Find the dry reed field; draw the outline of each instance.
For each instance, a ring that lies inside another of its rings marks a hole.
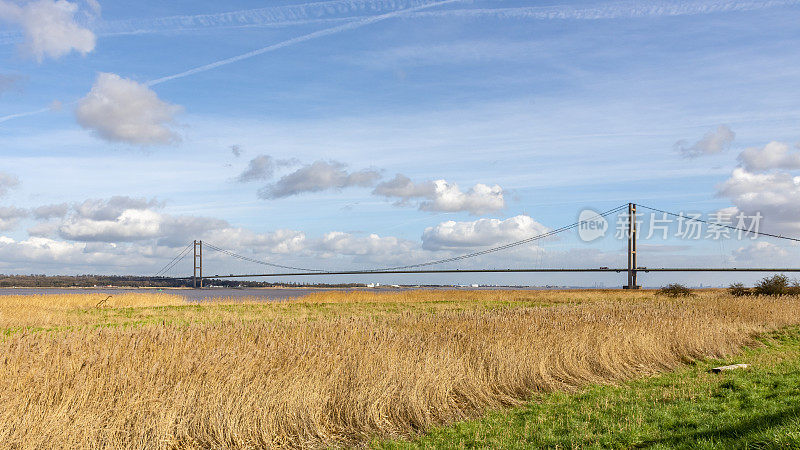
[[[660,297],[649,291],[416,291],[384,294],[366,292],[314,294],[301,299],[272,303],[222,301],[214,304],[181,304],[180,297],[139,295],[96,306],[102,298],[0,297],[0,448],[212,448],[313,447],[365,445],[373,438],[411,436],[431,427],[473,417],[489,409],[519,404],[535,392],[576,389],[592,383],[612,383],[667,370],[700,358],[718,357],[736,352],[760,334],[800,322],[800,297],[733,297],[718,291],[704,291],[695,297],[676,299]]]

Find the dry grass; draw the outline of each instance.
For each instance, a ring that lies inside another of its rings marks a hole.
[[[430,291],[410,294],[348,294],[329,294],[272,305],[254,304],[122,308],[152,312],[160,320],[133,327],[88,327],[40,332],[22,328],[0,339],[0,447],[34,448],[55,447],[187,448],[355,445],[380,436],[407,436],[434,426],[477,415],[486,409],[518,404],[535,391],[570,390],[592,383],[611,383],[669,369],[698,358],[723,356],[753,342],[755,335],[800,321],[800,298],[731,297],[720,292],[705,292],[695,298],[674,300],[654,297],[653,292],[512,292],[468,293]],[[8,309],[0,297],[0,312]]]
[[[360,303],[402,303],[406,304],[455,302],[464,303],[496,303],[500,302],[517,303],[533,302],[538,303],[558,303],[590,301],[595,300],[609,300],[615,298],[652,298],[651,292],[640,291],[630,294],[621,292],[617,290],[562,290],[558,291],[544,290],[429,290],[408,290],[393,292],[385,292],[364,290],[344,291],[316,292],[296,299],[287,300],[294,303],[341,303],[345,304]]]
[[[90,295],[86,294],[53,294],[31,295],[12,295],[0,296],[0,308],[3,312],[24,309],[37,310],[41,309],[60,310],[66,310],[78,308],[90,308],[98,306],[107,307],[133,307],[177,305],[183,303],[181,296],[161,293],[144,293],[146,294],[122,292],[118,294],[111,294],[99,293]]]
[[[25,327],[66,326],[76,325],[69,318],[76,315],[89,317],[84,323],[97,323],[96,319],[86,315],[90,312],[106,309],[114,309],[173,306],[185,304],[181,296],[158,293],[139,294],[135,293],[105,294],[100,293],[91,295],[83,294],[11,295],[7,296],[0,296],[0,328]]]
[[[608,291],[562,291],[558,292],[521,290],[490,291],[449,290],[445,291],[416,290],[399,292],[362,291],[342,292],[332,291],[315,293],[299,298],[288,298],[267,302],[262,299],[245,297],[219,298],[212,302],[186,303],[181,296],[158,293],[126,293],[111,295],[98,293],[93,295],[65,294],[26,296],[0,296],[0,328],[10,330],[91,326],[128,325],[168,322],[198,322],[244,320],[316,319],[329,317],[395,315],[410,311],[434,313],[438,312],[504,308],[526,306],[541,306],[558,303],[588,301],[611,298]]]

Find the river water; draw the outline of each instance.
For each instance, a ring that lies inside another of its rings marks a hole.
[[[58,294],[106,294],[110,295],[124,293],[163,293],[183,296],[189,301],[206,301],[221,298],[257,298],[267,301],[271,300],[301,297],[315,292],[338,291],[344,291],[348,289],[304,288],[216,288],[192,289],[169,289],[147,288],[99,288],[0,288],[0,295],[35,295]]]
[[[282,299],[295,298],[317,292],[354,291],[385,292],[393,292],[416,289],[479,289],[483,290],[498,289],[536,289],[524,287],[482,287],[478,288],[460,287],[400,287],[382,286],[378,288],[231,288],[177,289],[140,288],[41,288],[0,288],[0,295],[34,295],[57,294],[94,294],[145,293],[157,292],[183,296],[188,301],[206,301],[223,298],[233,299],[242,298],[254,298],[266,301]]]

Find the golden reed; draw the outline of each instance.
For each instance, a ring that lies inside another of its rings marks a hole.
[[[317,294],[309,298],[258,308],[275,309],[332,302],[346,306],[349,301],[379,305],[389,301],[406,305],[395,313],[370,314],[368,308],[355,314],[303,317],[260,314],[256,319],[215,316],[217,310],[229,310],[231,305],[214,305],[193,313],[197,321],[167,321],[136,326],[80,326],[69,329],[36,330],[25,327],[25,317],[5,317],[8,308],[0,306],[0,322],[19,325],[0,339],[0,448],[203,448],[318,447],[363,444],[376,437],[410,436],[431,427],[475,416],[488,409],[519,404],[536,391],[571,390],[593,383],[612,383],[669,369],[699,358],[729,355],[764,332],[800,322],[800,298],[732,297],[720,292],[706,292],[694,298],[674,300],[656,297],[650,292],[457,293],[423,292],[383,295],[368,293]],[[484,302],[490,307],[437,310],[426,306],[437,299],[472,305]],[[139,299],[141,309],[177,301],[171,296],[155,300]],[[27,307],[34,323],[38,320],[35,311],[52,307],[42,298]],[[92,301],[68,300],[80,310],[92,314]],[[109,309],[138,304],[133,299]],[[550,306],[530,306],[534,300]]]

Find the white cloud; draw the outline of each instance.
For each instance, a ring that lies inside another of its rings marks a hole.
[[[155,249],[149,245],[120,245],[112,243],[90,243],[72,242],[36,236],[23,240],[18,240],[5,236],[0,236],[0,259],[11,273],[30,273],[35,270],[39,273],[45,272],[54,273],[146,273],[151,269],[153,262],[171,258],[170,254],[174,253],[174,249],[163,247]]]
[[[800,152],[796,151],[790,152],[790,147],[786,143],[771,141],[763,147],[754,147],[748,148],[741,152],[738,159],[747,171],[752,172],[761,172],[773,169],[784,169],[789,170],[796,169],[800,169]]]
[[[448,211],[452,212],[461,211],[467,211],[473,214],[480,214],[497,211],[505,207],[502,188],[498,185],[490,186],[479,183],[475,185],[467,192],[462,192],[456,183],[450,184],[443,180],[437,180],[433,182],[435,186],[435,191],[434,198],[420,204],[420,209],[431,211]]]
[[[171,260],[188,242],[182,242],[178,245],[163,245],[161,240],[157,242],[81,242],[54,238],[46,235],[47,231],[43,226],[40,234],[34,235],[24,240],[16,240],[10,237],[0,235],[0,267],[12,273],[31,273],[34,269],[38,273],[98,273],[151,274]],[[244,266],[237,265],[236,260],[204,248],[204,259],[210,270],[222,267],[237,271]],[[270,257],[257,253],[272,252],[265,245],[256,249],[248,249],[234,245],[223,245],[245,255],[250,251],[252,256],[265,259]],[[167,274],[172,275],[191,273],[191,259],[187,258]],[[264,242],[269,238],[273,239],[275,249],[281,246],[280,239],[281,233],[269,233],[259,236],[249,231],[244,234],[249,234]],[[225,241],[218,232],[210,232],[203,236],[204,241],[207,237],[217,244]],[[252,264],[242,269],[252,268]]]
[[[78,5],[64,0],[37,0],[19,5],[10,1],[0,0],[0,19],[17,24],[22,27],[25,37],[22,49],[40,62],[46,57],[55,59],[65,55],[74,50],[85,55],[95,49],[96,38],[93,32],[79,25],[74,19],[75,14],[78,10]]]
[[[123,78],[113,73],[100,73],[89,93],[79,101],[76,113],[77,120],[81,126],[94,132],[100,137],[106,140],[141,145],[152,145],[176,143],[181,139],[171,127],[174,123],[174,116],[183,110],[181,106],[170,104],[159,99],[156,93],[145,85],[132,80]]]
[[[123,196],[117,196],[104,199],[90,199],[70,206],[60,221],[46,221],[38,223],[28,230],[30,236],[49,237],[55,234],[66,240],[90,243],[104,243],[115,244],[148,241],[156,242],[158,246],[181,247],[194,238],[208,240],[224,248],[237,249],[253,252],[265,252],[279,254],[299,253],[305,249],[305,233],[292,230],[279,230],[268,233],[256,233],[250,230],[232,227],[224,220],[214,218],[168,214],[162,211],[164,204],[154,199],[134,198]],[[37,217],[46,219],[59,216],[64,205],[47,205],[33,210]]]
[[[389,236],[382,237],[376,234],[372,234],[363,237],[355,236],[349,233],[335,231],[326,233],[319,242],[317,248],[326,253],[342,255],[370,255],[377,256],[400,255],[405,255],[415,250],[417,246],[412,242]]]
[[[63,261],[65,256],[79,257],[83,256],[84,244],[72,243],[39,237],[32,237],[23,241],[16,241],[11,238],[4,236],[0,238],[0,255],[4,255],[4,259],[9,258],[16,261],[23,260],[29,261],[34,260],[44,261],[61,260]]]
[[[741,247],[733,251],[733,259],[738,262],[751,263],[762,261],[771,261],[773,265],[779,260],[783,259],[790,256],[789,252],[785,249],[767,241],[757,241]]]
[[[69,204],[65,203],[57,204],[44,205],[34,208],[32,212],[35,219],[45,219],[58,218],[62,217],[66,215],[69,209]]]
[[[237,177],[237,181],[242,182],[247,182],[259,180],[267,180],[273,176],[275,169],[275,164],[272,158],[267,155],[259,155],[251,160],[248,164],[247,168]],[[238,153],[234,153],[238,157]]]
[[[255,258],[269,260],[271,255],[309,255],[305,233],[293,230],[278,230],[266,233],[258,233],[247,229],[231,227],[226,221],[213,218],[166,214],[162,210],[164,205],[158,201],[118,196],[105,199],[92,199],[70,205],[64,217],[57,220],[48,219],[37,223],[28,229],[29,239],[20,242],[8,237],[0,237],[0,267],[7,261],[21,261],[14,268],[19,271],[27,263],[72,269],[61,270],[120,271],[127,273],[151,273],[175,256],[177,251],[193,239],[200,239]],[[209,250],[206,256],[213,267],[231,267],[242,263]],[[40,218],[58,217],[63,205],[47,205],[37,209]],[[2,216],[26,215],[28,211],[0,209],[0,229],[3,224]],[[10,253],[13,257],[2,258]],[[177,271],[186,270],[185,265]]]
[[[0,198],[6,195],[10,189],[17,187],[20,184],[19,179],[16,175],[0,172]]]
[[[251,230],[240,228],[224,228],[205,234],[205,238],[212,240],[214,244],[227,249],[242,249],[256,256],[260,253],[266,252],[276,254],[298,254],[305,251],[307,242],[305,233],[295,230],[281,229],[266,233],[256,233]]]
[[[26,217],[30,214],[27,210],[14,207],[0,207],[0,230],[9,230],[15,228],[21,219]]]
[[[193,238],[260,260],[300,267],[345,269],[350,268],[368,269],[419,263],[470,252],[475,247],[493,246],[531,237],[548,231],[547,227],[524,215],[504,219],[481,219],[469,222],[444,222],[426,229],[420,240],[407,240],[396,236],[366,235],[334,231],[311,237],[301,231],[286,229],[264,232],[230,226],[227,222],[215,218],[172,215],[164,212],[165,207],[158,201],[125,197],[114,197],[107,199],[86,201],[70,205],[65,218],[40,222],[28,229],[29,239],[22,241],[6,238],[0,244],[0,267],[23,273],[34,267],[64,273],[152,273],[168,262]],[[461,266],[480,267],[526,265],[535,260],[540,265],[556,267],[567,265],[587,266],[609,264],[603,255],[568,253],[547,250],[539,246],[530,245],[468,261]],[[207,249],[204,253],[208,273],[255,273],[256,266]],[[171,274],[190,272],[190,258],[186,258]]]
[[[38,219],[47,219],[59,218],[60,222],[45,222],[35,225],[29,230],[29,234],[38,236],[51,235],[54,228],[61,237],[70,240],[86,242],[130,242],[151,239],[159,239],[163,245],[180,244],[188,240],[192,236],[209,230],[227,228],[227,222],[216,219],[188,216],[173,216],[157,211],[165,205],[155,199],[135,198],[124,196],[115,196],[105,199],[91,199],[71,205],[66,204],[45,205],[33,209],[33,216]]]
[[[334,161],[316,161],[280,178],[276,183],[266,186],[259,191],[259,197],[267,199],[281,198],[296,195],[307,192],[317,192],[325,190],[359,186],[364,187],[372,186],[380,178],[380,172],[367,169],[355,172],[348,172],[345,164]]]
[[[761,215],[760,231],[770,233],[796,235],[800,234],[800,211],[797,207],[797,200],[800,196],[800,177],[789,172],[791,170],[800,169],[800,152],[792,151],[788,144],[773,141],[762,147],[747,148],[739,154],[738,159],[742,166],[734,169],[728,179],[717,186],[717,195],[730,200],[734,206],[725,210],[733,216],[743,214],[747,216]],[[748,254],[756,255],[753,250],[747,250]]]
[[[761,224],[761,231],[773,233],[787,232],[797,234],[800,230],[800,211],[797,207],[797,200],[800,196],[800,176],[793,176],[787,172],[767,173],[752,173],[742,168],[735,168],[729,179],[718,186],[718,195],[729,199],[738,210],[749,216],[760,213],[764,218]]]
[[[393,179],[377,185],[373,193],[382,196],[399,198],[398,205],[405,205],[415,198],[419,200],[419,209],[429,211],[453,212],[466,211],[476,215],[497,211],[506,207],[502,188],[498,185],[490,186],[478,183],[466,192],[461,191],[457,184],[448,182],[443,179],[418,183],[414,183],[408,177],[398,174]]]
[[[520,215],[503,220],[495,219],[481,219],[465,222],[447,221],[425,229],[422,236],[423,247],[430,250],[477,247],[502,244],[517,241],[528,238],[547,232],[548,228],[526,215]]]
[[[54,229],[52,222],[43,222],[31,228],[28,233],[33,237],[51,237],[55,231],[64,239],[88,244],[142,246],[149,240],[159,247],[179,248],[195,238],[255,259],[270,261],[274,255],[282,255],[282,258],[300,258],[308,261],[301,266],[319,267],[317,263],[309,262],[317,258],[329,258],[344,257],[360,263],[404,263],[410,260],[420,260],[430,257],[418,243],[391,236],[379,236],[374,234],[359,236],[337,231],[325,233],[319,238],[309,239],[303,231],[284,229],[260,233],[249,229],[232,227],[227,222],[211,218],[184,216],[174,216],[147,209],[126,209],[113,219],[93,219],[82,216],[75,210]],[[222,267],[241,263],[209,250],[205,256],[210,260],[224,260]]]
[[[115,219],[95,219],[72,216],[63,221],[58,230],[59,234],[66,239],[87,242],[125,242],[157,239],[161,245],[180,245],[193,238],[213,230],[222,230],[228,227],[227,222],[217,219],[203,217],[185,216],[174,216],[145,209],[129,209],[122,211]]]
[[[28,235],[32,237],[45,237],[49,238],[54,237],[57,233],[59,225],[57,222],[39,222],[27,229]]]
[[[159,237],[161,229],[162,216],[156,212],[145,210],[128,209],[124,211],[116,218],[112,220],[96,220],[88,218],[71,218],[59,227],[59,232],[62,236],[71,240],[84,241],[100,241],[109,242],[138,240]]]
[[[188,216],[183,215],[179,216],[175,216],[166,214],[160,214],[160,225],[158,242],[162,245],[179,246],[196,237],[202,238],[207,235],[229,229],[230,225],[225,220],[208,217]]]
[[[423,197],[432,198],[435,194],[435,187],[434,183],[430,181],[419,183],[412,182],[411,179],[401,174],[396,174],[393,179],[383,182],[377,185],[373,192],[374,194],[389,197],[398,197],[401,204],[407,204],[410,199]]]
[[[728,149],[735,138],[735,134],[727,125],[719,125],[716,130],[707,133],[698,141],[690,145],[687,140],[681,140],[675,143],[674,147],[684,158],[694,158],[705,155],[720,153]]]
[[[141,210],[152,209],[157,209],[163,207],[163,204],[155,199],[138,198],[134,198],[126,196],[113,196],[106,199],[88,199],[74,206],[75,213],[81,218],[87,218],[95,220],[112,220],[117,218],[123,211],[131,209]]]

